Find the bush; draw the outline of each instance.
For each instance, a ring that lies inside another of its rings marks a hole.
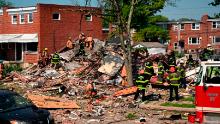
[[[8,65],[4,66],[3,73],[3,77],[4,77],[9,73],[13,71],[20,71],[18,72],[22,71],[22,67],[21,69],[20,65],[18,65],[10,64],[12,65]]]

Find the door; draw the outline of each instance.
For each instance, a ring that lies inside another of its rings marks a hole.
[[[16,61],[21,61],[22,59],[22,44],[20,43],[16,43]]]

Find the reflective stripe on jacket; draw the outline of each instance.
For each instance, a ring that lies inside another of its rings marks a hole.
[[[171,85],[175,86],[179,86],[180,84],[180,78],[179,74],[175,72],[176,73],[170,73],[167,78],[168,82],[169,81]]]

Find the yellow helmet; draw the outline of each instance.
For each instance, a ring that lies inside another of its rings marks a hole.
[[[49,50],[47,49],[49,48],[44,48],[45,51]]]

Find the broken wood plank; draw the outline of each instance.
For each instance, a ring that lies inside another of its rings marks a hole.
[[[17,78],[23,82],[26,83],[30,82],[29,81],[27,78],[20,74],[16,72],[12,72],[12,76]]]
[[[118,97],[116,96],[128,95],[136,92],[137,91],[137,87],[135,86],[128,88],[115,92],[113,96]]]
[[[80,106],[79,106],[73,101],[64,99],[57,97],[46,96],[36,95],[28,94],[27,96],[37,107],[42,108],[59,109],[57,108],[69,109],[80,108]]]

